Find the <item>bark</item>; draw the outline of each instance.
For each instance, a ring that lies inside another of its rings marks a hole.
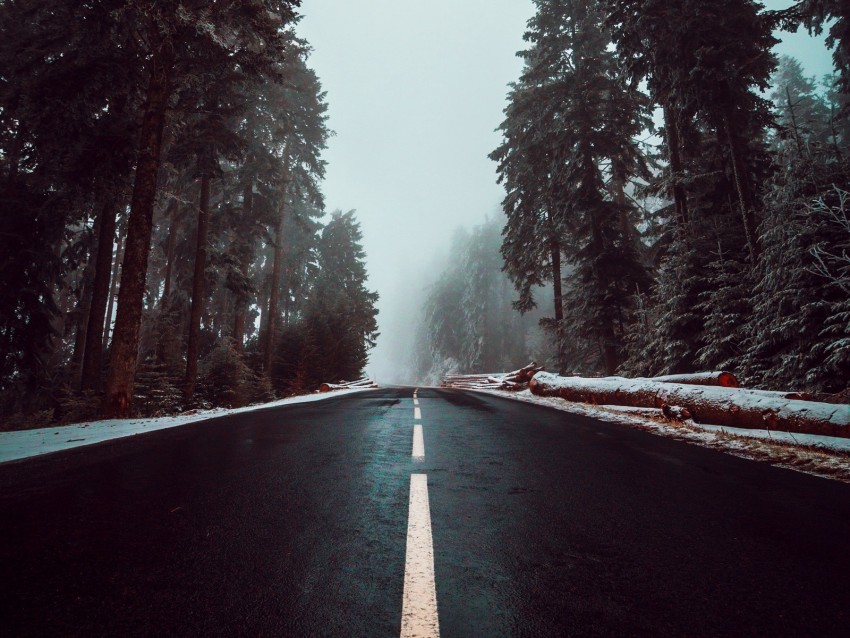
[[[238,293],[234,301],[234,319],[232,337],[236,350],[241,353],[244,349],[245,326],[249,300],[245,295]],[[249,179],[246,184],[243,191],[243,217],[245,221],[249,220],[253,210],[253,180]],[[247,274],[250,262],[250,251],[246,250],[242,258],[241,267],[243,274]]]
[[[95,269],[92,287],[92,296],[87,325],[87,336],[83,358],[80,385],[82,390],[100,390],[101,370],[103,358],[103,343],[104,321],[109,292],[116,224],[117,208],[115,202],[110,201],[102,208],[99,218],[99,228],[95,261]]]
[[[169,231],[166,246],[166,261],[162,296],[160,302],[160,306],[164,307],[166,302],[170,295],[174,264],[176,257],[176,248],[180,225],[182,221],[182,215],[180,215],[178,200],[174,198],[170,201],[168,213],[170,219],[169,226]]]
[[[273,358],[277,322],[279,310],[280,287],[283,263],[283,226],[286,210],[286,195],[289,173],[288,144],[284,151],[285,162],[284,167],[284,174],[280,208],[275,224],[275,243],[274,258],[268,308],[267,326],[264,347],[264,354],[263,363],[266,376],[270,376]]]
[[[77,388],[81,387],[82,366],[87,338],[89,320],[91,312],[93,293],[92,289],[95,276],[99,245],[100,231],[103,224],[103,212],[96,217],[93,229],[94,242],[89,254],[83,278],[82,291],[80,302],[75,310],[76,320],[76,331],[74,348],[70,367],[75,378],[75,384]]]
[[[169,77],[171,64],[169,60],[155,59],[148,84],[145,109],[141,127],[141,137],[126,237],[117,313],[110,354],[110,362],[102,408],[104,417],[121,418],[130,416],[134,386],[144,299],[151,239],[153,210],[157,191],[157,175],[159,167],[165,116],[170,89]],[[157,51],[156,58],[164,54]]]
[[[187,360],[184,391],[186,398],[193,398],[196,385],[200,338],[200,326],[204,305],[206,257],[208,237],[209,221],[210,179],[208,174],[204,174],[201,179],[200,198],[198,213],[196,251],[195,255],[190,316],[187,347]]]
[[[759,261],[760,248],[757,233],[757,225],[755,213],[755,200],[752,190],[752,186],[744,164],[744,151],[742,141],[738,132],[736,120],[733,109],[729,105],[724,115],[724,125],[738,199],[738,203],[741,210],[746,239],[753,266]]]
[[[792,124],[792,129],[796,145],[799,159],[804,159],[804,154],[803,145],[796,119],[796,115],[789,88],[786,85],[785,90],[788,109]]]
[[[665,128],[667,136],[668,153],[671,173],[673,181],[672,192],[677,219],[681,229],[686,232],[689,222],[689,211],[686,191],[679,181],[683,173],[683,166],[681,154],[681,140],[678,117],[672,107],[668,105],[664,109]]]
[[[117,248],[110,280],[108,305],[105,318],[105,323],[103,331],[103,337],[101,361],[102,366],[105,357],[102,355],[108,351],[110,333],[110,329],[112,322],[114,310],[114,304],[117,294],[120,270],[121,263],[123,259],[124,249],[124,238],[119,235]]]
[[[630,218],[625,189],[626,181],[626,172],[625,168],[621,162],[612,159],[611,193],[614,202],[618,208],[618,217],[620,224],[620,229],[624,248],[631,246],[634,232]]]
[[[718,386],[732,388],[739,388],[740,385],[737,379],[732,373],[724,371],[717,371],[715,372],[707,372],[687,374],[669,375],[651,378],[652,381],[667,383],[676,383],[692,385],[697,385]]]
[[[557,359],[560,373],[566,373],[566,364],[565,347],[560,338],[560,332],[562,328],[564,315],[563,314],[562,268],[560,243],[556,235],[554,227],[550,229],[550,239],[549,243],[553,289],[554,317],[555,317],[557,348]],[[555,225],[551,213],[548,213],[550,227]]]
[[[569,401],[601,405],[617,405],[650,408],[676,407],[685,409],[696,422],[715,425],[751,429],[764,429],[843,437],[850,437],[850,408],[844,405],[804,401],[776,392],[658,382],[651,379],[629,379],[614,377],[599,379],[571,378],[538,372],[529,385],[531,392],[539,396],[557,396]]]
[[[602,326],[599,334],[600,344],[604,365],[608,374],[614,374],[619,364],[619,356],[615,345],[614,328],[610,321]],[[606,249],[606,244],[598,214],[592,214],[591,220],[592,240],[593,246],[600,253]],[[586,184],[591,184],[596,178],[597,169],[590,149],[585,143],[583,147],[584,167],[584,179]],[[598,285],[603,289],[607,288],[609,283],[605,274],[594,268],[594,277]]]

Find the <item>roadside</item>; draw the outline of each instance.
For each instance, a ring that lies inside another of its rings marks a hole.
[[[371,388],[353,388],[324,393],[297,396],[266,403],[230,409],[218,408],[206,410],[194,410],[180,415],[150,418],[104,420],[35,429],[0,432],[0,463],[41,455],[105,441],[178,426],[217,417],[254,411],[274,407],[319,401],[344,394],[366,391]]]
[[[751,430],[700,424],[688,419],[683,421],[671,420],[661,414],[661,410],[634,408],[619,406],[601,406],[569,402],[559,398],[535,396],[528,389],[518,392],[483,389],[477,391],[515,400],[541,405],[610,422],[616,423],[735,455],[818,476],[850,483],[850,439],[844,438],[764,430]]]

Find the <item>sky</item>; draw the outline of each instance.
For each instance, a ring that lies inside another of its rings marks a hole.
[[[502,121],[508,83],[517,80],[522,66],[515,53],[525,47],[521,36],[535,8],[531,0],[302,0],[299,34],[314,48],[308,64],[316,71],[327,94],[329,126],[335,132],[323,157],[329,163],[323,188],[327,211],[355,209],[362,228],[369,275],[368,287],[380,293],[378,322],[381,333],[366,372],[380,383],[406,382],[420,311],[428,287],[445,264],[450,239],[458,226],[472,227],[498,212],[504,191],[496,181],[495,165],[487,156],[501,141],[495,130]],[[832,70],[830,55],[823,44],[803,33],[783,35],[776,52],[796,56],[811,75],[821,76]],[[785,8],[793,3],[788,0],[766,0],[767,9]]]

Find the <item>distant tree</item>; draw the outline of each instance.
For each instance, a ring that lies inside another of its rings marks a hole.
[[[336,211],[322,231],[317,248],[318,272],[310,288],[300,321],[290,323],[277,342],[277,362],[272,371],[278,386],[289,391],[317,385],[323,381],[353,380],[360,377],[368,360],[368,350],[374,346],[377,335],[377,294],[366,289],[367,274],[360,227],[354,216],[354,211],[343,213]]]
[[[817,34],[822,33],[824,27],[828,25],[829,29],[826,40],[827,46],[834,49],[833,54],[833,61],[838,77],[837,85],[844,94],[850,94],[850,8],[847,3],[842,0],[801,0],[792,9],[809,30]],[[850,110],[845,110],[843,115],[850,119]]]
[[[513,290],[509,279],[503,271],[500,250],[502,217],[494,217],[468,232],[460,228],[455,234],[449,253],[453,257],[429,289],[422,311],[422,319],[417,331],[422,337],[416,345],[416,373],[421,380],[435,384],[446,373],[496,372],[517,368],[539,355],[535,348],[539,312],[520,313],[512,305]]]
[[[822,149],[834,143],[831,132],[831,113],[823,97],[819,94],[816,82],[812,79],[805,77],[802,66],[796,59],[788,56],[782,56],[777,70],[772,77],[771,82],[773,89],[770,96],[777,113],[777,122],[780,131],[775,144],[780,154],[787,153],[786,149],[790,147],[801,158],[812,153],[812,145]]]

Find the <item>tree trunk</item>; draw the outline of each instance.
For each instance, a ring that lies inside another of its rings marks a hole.
[[[732,388],[738,388],[740,385],[737,379],[732,373],[724,371],[716,371],[714,372],[705,372],[675,375],[668,375],[652,378],[651,380],[657,382],[686,384],[691,385],[701,385],[718,386]]]
[[[80,385],[82,390],[100,390],[101,372],[103,357],[103,338],[105,313],[108,302],[116,224],[117,208],[113,201],[109,201],[102,209],[100,214],[91,305],[88,317],[86,342],[82,368]]]
[[[117,313],[110,354],[110,361],[102,410],[104,417],[129,417],[134,387],[148,263],[151,240],[153,209],[157,191],[157,180],[166,110],[170,89],[170,61],[155,60],[151,71],[143,120],[134,187],[128,221]]]
[[[785,92],[788,109],[792,124],[792,129],[797,149],[799,159],[804,159],[803,145],[796,119],[795,109],[788,86],[785,86]]]
[[[267,376],[270,375],[273,357],[277,318],[279,310],[280,282],[282,272],[283,250],[283,222],[285,211],[284,203],[281,203],[279,214],[275,224],[275,243],[274,258],[269,297],[264,348],[264,370]]]
[[[275,224],[275,243],[274,258],[269,298],[267,324],[264,347],[264,357],[263,362],[265,375],[270,377],[276,333],[276,326],[279,309],[280,289],[283,261],[283,225],[286,208],[286,196],[289,174],[288,143],[284,150],[284,172],[280,208]]]
[[[561,337],[561,333],[563,326],[563,299],[561,265],[561,254],[560,243],[555,237],[550,240],[550,247],[551,263],[553,283],[553,297],[556,328],[557,350],[557,360],[560,374],[565,374],[567,365],[565,351],[565,346]]]
[[[249,299],[240,292],[236,294],[234,302],[234,319],[232,337],[236,350],[241,353],[244,349],[244,345],[246,317]],[[246,222],[249,220],[253,210],[253,179],[248,179],[243,191],[243,217]],[[247,275],[250,263],[250,250],[246,250],[243,255],[240,266],[243,274]]]
[[[166,246],[166,261],[162,296],[160,302],[160,306],[164,308],[171,292],[171,285],[175,259],[176,259],[176,247],[179,228],[182,218],[177,198],[175,197],[170,201],[168,213],[170,219],[168,236]]]
[[[209,219],[210,177],[206,172],[201,178],[200,199],[198,214],[196,251],[194,266],[192,295],[187,348],[187,360],[184,393],[187,399],[191,399],[194,394],[197,376],[200,336],[200,325],[204,304],[206,258],[208,237]]]
[[[725,130],[737,194],[742,215],[746,239],[753,266],[759,261],[760,248],[757,233],[757,226],[755,214],[755,202],[750,181],[743,159],[743,150],[732,107],[728,106],[724,115]]]
[[[110,281],[108,304],[105,319],[105,323],[103,331],[103,338],[101,360],[101,367],[105,361],[104,353],[108,352],[110,337],[110,329],[112,325],[114,310],[114,304],[117,294],[121,263],[123,259],[124,249],[124,237],[119,235],[117,248],[114,260]]]
[[[88,331],[88,325],[91,313],[93,294],[92,290],[95,277],[99,246],[99,239],[103,222],[103,211],[96,217],[92,233],[94,238],[93,245],[90,250],[83,277],[82,290],[80,301],[75,310],[76,324],[76,330],[74,348],[70,367],[75,380],[75,386],[80,389],[81,385],[82,366]]]
[[[850,437],[850,412],[846,405],[811,402],[785,396],[781,393],[722,387],[658,382],[652,379],[629,379],[618,377],[595,379],[559,376],[541,372],[535,375],[529,386],[532,393],[539,396],[557,396],[569,401],[601,405],[665,408],[674,407],[685,408],[693,419],[700,423],[750,429],[765,429],[844,437]]]
[[[667,141],[671,175],[673,181],[672,192],[677,220],[682,231],[686,233],[689,222],[689,212],[686,192],[680,181],[683,175],[683,165],[681,155],[681,139],[679,127],[679,119],[673,108],[667,104],[664,108],[665,129],[667,134]]]

